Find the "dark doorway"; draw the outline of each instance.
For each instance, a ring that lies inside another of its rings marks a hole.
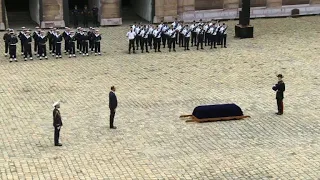
[[[29,11],[29,0],[5,0],[5,4],[7,12],[18,12]]]
[[[4,4],[6,9],[7,22],[5,23],[11,28],[20,28],[23,26],[30,28],[34,28],[36,26],[40,23],[40,0],[4,0]]]
[[[139,16],[136,12],[136,8],[140,8],[138,6],[139,2],[135,0],[122,0],[121,3],[121,15],[123,24],[131,24],[135,22],[142,22],[146,21],[144,20],[140,17]],[[134,3],[136,4],[133,4]]]
[[[87,7],[89,4],[88,5],[88,0],[69,0],[69,10],[74,9],[74,8],[77,4],[78,9],[81,9],[82,10],[86,4]]]

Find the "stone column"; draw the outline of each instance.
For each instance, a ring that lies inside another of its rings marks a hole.
[[[267,7],[282,7],[282,0],[267,0]]]
[[[163,20],[163,21],[168,22],[172,22],[177,18],[178,12],[178,1],[176,0],[156,0],[155,3],[155,16],[153,19],[155,20],[152,22],[158,23]]]
[[[177,12],[180,16],[183,12],[194,11],[195,9],[195,0],[178,0],[177,8],[178,9]]]
[[[2,3],[4,2],[1,2],[5,0],[0,0],[0,30],[5,30],[6,28],[4,22],[4,18],[6,17],[3,17],[2,7]]]
[[[239,4],[241,0],[224,0],[223,10],[224,9],[238,9],[239,8]]]
[[[43,13],[42,17],[41,28],[58,27],[65,27],[65,23],[63,17],[63,0],[42,0],[42,13]]]
[[[121,0],[101,0],[101,7],[100,5],[101,12],[100,10],[101,19],[100,24],[103,25],[120,25],[122,24],[121,11]]]

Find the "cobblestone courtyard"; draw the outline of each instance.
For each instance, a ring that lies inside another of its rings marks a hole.
[[[0,63],[0,179],[168,179],[320,179],[320,90],[320,63],[320,16],[313,17],[274,19],[256,19],[251,22],[255,27],[255,39],[233,39],[235,21],[229,21],[228,49],[221,49],[196,51],[194,47],[188,53],[179,48],[177,53],[162,49],[162,53],[137,54],[131,55],[127,54],[127,42],[125,36],[128,26],[102,28],[103,42],[102,48],[104,53],[101,57],[87,57],[41,60],[23,62],[20,54],[18,63],[10,63],[2,56]],[[245,120],[199,124],[195,123],[186,123],[179,119],[179,115],[192,113],[193,107],[204,104],[231,103],[237,103],[250,118]],[[57,100],[62,100],[61,111],[64,125],[61,132],[62,147],[53,147],[52,103]],[[286,85],[285,100],[285,115],[276,117],[276,105],[275,94],[270,87],[277,82],[277,73],[283,73]],[[116,85],[119,103],[115,121],[118,130],[109,130],[108,92],[111,85]],[[5,45],[1,43],[1,53]]]

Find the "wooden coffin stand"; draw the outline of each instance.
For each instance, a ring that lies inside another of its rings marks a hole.
[[[249,116],[245,116],[242,111],[240,107],[234,104],[220,104],[216,105],[212,105],[198,106],[194,109],[192,115],[181,115],[180,118],[184,120],[186,121],[184,122],[195,122],[199,123],[210,122],[221,121],[236,120],[240,120],[251,117]]]

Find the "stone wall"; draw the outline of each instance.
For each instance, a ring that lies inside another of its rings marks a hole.
[[[165,21],[172,22],[177,17],[178,13],[178,1],[176,0],[155,0],[155,15],[154,19],[153,19],[155,23],[159,23],[161,21]]]
[[[5,30],[6,28],[4,22],[4,18],[6,17],[3,17],[2,4],[2,0],[0,0],[0,30]]]
[[[52,26],[57,27],[64,27],[65,25],[65,23],[63,19],[63,0],[43,0],[42,3],[42,11],[43,15],[42,17],[41,28],[48,28]]]
[[[100,24],[103,25],[120,25],[122,24],[121,11],[121,0],[101,0],[100,3],[101,12],[100,10],[101,20]]]

